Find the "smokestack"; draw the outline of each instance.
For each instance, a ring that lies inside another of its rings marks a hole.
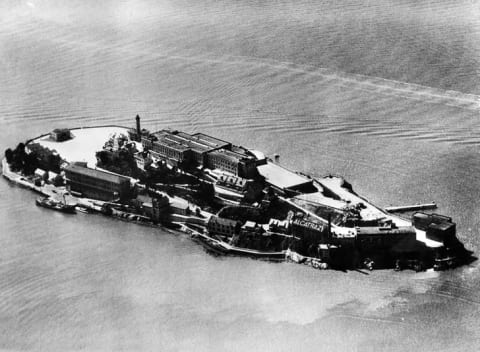
[[[141,137],[141,133],[140,118],[138,114],[136,116],[136,123],[137,137],[139,141]]]

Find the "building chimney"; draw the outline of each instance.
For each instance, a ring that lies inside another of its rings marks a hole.
[[[139,141],[141,138],[141,130],[140,121],[140,117],[137,113],[136,118],[136,123],[137,137]]]

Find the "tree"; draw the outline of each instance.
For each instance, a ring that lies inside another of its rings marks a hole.
[[[13,153],[13,156],[11,165],[12,171],[22,171],[23,173],[25,162],[25,157],[26,155],[25,150],[25,146],[23,143],[19,143]]]
[[[17,153],[21,154],[25,154],[25,144],[23,143],[19,143],[16,148],[15,151]]]
[[[13,152],[10,148],[9,148],[5,150],[5,157],[8,164],[11,164],[13,160],[14,153]]]
[[[58,175],[54,178],[53,183],[53,184],[55,187],[59,187],[64,185],[64,178],[61,176],[57,174]]]
[[[137,164],[133,155],[132,149],[126,149],[124,148],[114,152],[106,150],[103,150],[96,153],[97,165],[110,171],[120,174],[137,178],[139,174],[140,170],[138,169]]]
[[[24,156],[23,169],[24,174],[28,175],[32,175],[35,171],[38,168],[39,164],[37,157],[34,153],[29,153],[31,154],[25,154]]]
[[[47,158],[47,165],[48,165],[47,169],[52,171],[56,173],[60,173],[60,169],[61,159],[59,155],[57,154],[49,154]]]
[[[109,162],[109,154],[107,151],[103,150],[96,153],[97,163],[97,164],[100,163],[99,167],[100,166],[107,165]]]

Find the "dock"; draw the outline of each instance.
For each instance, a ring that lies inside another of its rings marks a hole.
[[[431,209],[436,209],[437,207],[436,203],[434,202],[430,202],[432,203],[427,203],[411,205],[401,206],[394,206],[386,207],[385,210],[386,211],[390,213],[408,211],[424,210]]]

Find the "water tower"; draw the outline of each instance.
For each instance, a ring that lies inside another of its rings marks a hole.
[[[142,139],[141,138],[141,128],[140,121],[140,117],[137,113],[136,118],[136,131],[138,140]]]

